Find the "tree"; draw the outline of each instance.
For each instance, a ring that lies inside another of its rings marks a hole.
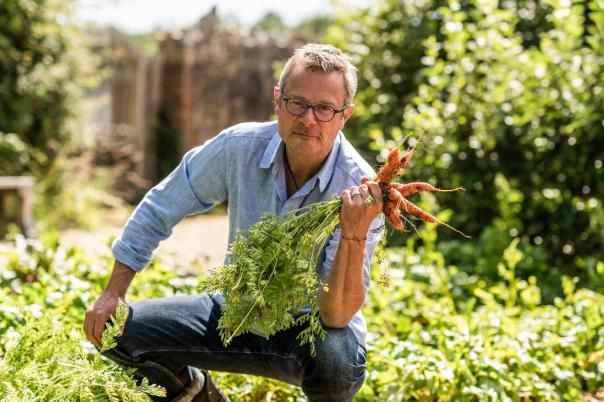
[[[269,11],[265,14],[258,20],[254,26],[254,28],[259,28],[277,35],[282,34],[290,30],[285,23],[280,15],[274,12]]]

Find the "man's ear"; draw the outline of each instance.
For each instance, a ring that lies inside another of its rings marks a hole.
[[[352,116],[355,108],[355,104],[351,104],[346,107],[342,114],[344,119],[344,123]]]
[[[279,104],[280,90],[278,86],[274,86],[274,88],[273,92],[275,115],[278,111]]]

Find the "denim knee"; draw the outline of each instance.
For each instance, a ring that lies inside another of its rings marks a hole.
[[[116,339],[117,344],[114,348],[104,351],[102,354],[120,365],[136,369],[134,376],[139,379],[147,378],[151,384],[161,385],[166,389],[168,396],[173,395],[177,395],[190,384],[191,378],[186,366],[180,364],[176,367],[172,364],[156,356],[149,358],[145,353],[141,353],[141,347],[145,348],[145,333],[139,327],[142,325],[133,320],[133,308],[129,305],[129,314],[122,335]],[[155,400],[165,401],[167,398],[151,398]]]
[[[303,371],[302,380],[302,388],[310,402],[321,401],[329,401],[333,402],[350,401],[362,385],[365,377],[366,350],[358,341],[352,330],[347,327],[340,329],[332,329],[326,328],[327,334],[325,340],[316,342],[316,357],[309,360]]]

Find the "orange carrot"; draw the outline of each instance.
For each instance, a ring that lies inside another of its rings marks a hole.
[[[376,181],[381,182],[390,182],[397,174],[399,170],[399,166],[400,154],[397,146],[391,150],[389,154],[387,163],[380,168],[377,176]]]
[[[396,189],[392,187],[391,186],[388,190],[387,194],[389,199],[395,202],[396,208],[400,208],[402,201],[403,197],[400,192]]]
[[[394,229],[402,231],[405,230],[405,226],[402,220],[401,219],[401,211],[398,209],[392,209],[389,218],[390,223],[391,223],[394,228]]]
[[[400,171],[407,167],[410,163],[414,153],[414,151],[416,147],[419,143],[419,138],[414,145],[400,158],[399,165],[399,171]]]
[[[419,192],[448,192],[464,190],[461,186],[453,189],[441,189],[425,182],[415,182],[403,184],[391,182],[404,169],[409,165],[413,157],[415,148],[420,141],[419,140],[401,156],[398,147],[391,150],[388,155],[387,163],[380,168],[376,177],[374,180],[379,182],[382,193],[384,197],[382,211],[387,219],[396,230],[405,230],[405,223],[408,223],[412,228],[417,230],[414,225],[405,214],[411,215],[428,222],[441,224],[459,233],[465,237],[469,237],[458,230],[438,220],[438,219],[409,201],[404,197]]]
[[[386,202],[386,204],[390,210],[400,209],[401,201],[397,201],[388,199]]]
[[[390,183],[391,187],[399,191],[402,196],[405,197],[409,195],[414,193],[427,191],[434,192],[451,192],[455,191],[464,190],[463,186],[451,189],[442,189],[435,187],[428,183],[424,182],[413,182],[411,183],[402,184],[400,183]]]
[[[398,147],[391,150],[388,156],[387,163],[385,164],[379,169],[378,174],[374,180],[383,183],[387,183],[391,182],[393,178],[397,176],[402,170],[408,166],[413,156],[415,148],[419,143],[419,139],[406,153],[401,156]],[[407,137],[404,138],[403,142],[406,142]]]
[[[389,203],[391,202],[384,201],[382,207],[382,211],[386,218],[389,218],[389,216],[393,208],[393,204]]]
[[[432,223],[440,223],[437,218],[427,212],[424,211],[411,202],[406,199],[402,199],[402,210],[425,221]]]
[[[435,223],[443,225],[456,232],[467,238],[471,237],[464,234],[464,233],[443,222],[440,221],[435,217],[427,212],[416,206],[416,205],[404,198],[403,197],[401,210],[402,210],[425,221],[432,223]]]
[[[404,224],[401,218],[401,211],[398,209],[393,201],[389,201],[384,204],[384,213],[387,219],[393,227],[397,230],[404,230]]]
[[[406,168],[409,164],[413,156],[415,145],[414,147],[407,151],[400,159],[399,166],[399,170]]]
[[[400,230],[404,230],[404,225],[401,219],[400,215],[400,211],[397,206],[395,202],[391,200],[386,200],[383,204],[382,210],[386,218],[395,229]]]

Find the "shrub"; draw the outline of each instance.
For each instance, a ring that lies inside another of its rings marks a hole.
[[[601,119],[604,114],[603,59],[601,33],[604,29],[604,9],[601,0],[592,0],[579,4],[551,1],[545,3],[484,1],[402,2],[384,0],[343,19],[344,29],[332,31],[330,39],[346,47],[360,67],[360,90],[357,100],[358,124],[349,126],[349,138],[365,149],[387,149],[409,132],[422,132],[425,149],[408,172],[408,179],[429,177],[443,187],[465,186],[467,191],[440,201],[456,212],[450,223],[474,236],[494,240],[499,235],[498,255],[510,238],[521,238],[520,247],[533,258],[544,258],[548,269],[561,269],[587,283],[601,255],[601,245],[604,241],[604,154],[604,127]],[[471,270],[479,261],[480,255],[465,255],[466,261],[454,261]],[[449,245],[449,259],[458,254],[463,245]],[[506,211],[504,197],[509,197],[515,209]],[[523,276],[540,273],[526,265]]]

